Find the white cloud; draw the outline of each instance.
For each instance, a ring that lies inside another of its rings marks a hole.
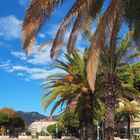
[[[16,18],[14,15],[9,15],[11,16],[1,17],[0,18],[0,37],[4,37],[2,38],[6,40],[17,39],[21,37],[21,27],[22,21]]]
[[[27,62],[28,63],[36,65],[46,65],[50,64],[52,60],[50,58],[50,51],[51,47],[47,45],[46,47],[45,45],[45,49],[44,47],[41,52],[38,52],[38,46],[35,46],[34,49],[33,53],[30,57],[26,57],[25,53],[23,52],[18,51],[14,52],[11,52],[12,55],[20,59],[21,60],[23,60]]]
[[[27,58],[24,52],[20,52],[16,51],[17,52],[11,52],[12,55],[16,57],[21,59],[22,60],[27,60]]]
[[[40,38],[44,39],[46,36],[45,34],[41,33],[38,34]]]
[[[0,63],[0,68],[5,70],[6,71],[10,69],[12,65],[11,61],[9,60],[5,61],[1,60]]]
[[[24,74],[22,73],[17,73],[17,76],[24,76]]]
[[[18,3],[22,6],[23,6],[28,2],[30,1],[28,0],[18,0]]]
[[[33,58],[27,60],[27,62],[33,64],[38,65],[36,64],[41,65],[45,65],[50,64],[51,61],[50,56],[50,51],[51,47],[47,46],[40,52],[37,52],[33,54]]]
[[[58,69],[58,68],[51,69],[49,70],[42,68],[38,68],[34,67],[34,68],[29,67],[20,65],[15,65],[10,62],[11,61],[7,61],[5,62],[1,62],[0,67],[2,69],[9,73],[16,73],[17,76],[20,77],[24,78],[25,81],[36,80],[43,80],[49,75],[57,73],[64,73],[63,71]]]
[[[12,66],[11,69],[10,68],[8,72],[21,72],[17,74],[19,75],[17,76],[23,76],[24,74],[22,73],[24,73],[29,77],[26,77],[26,79],[29,78],[27,79],[34,80],[40,80],[45,79],[48,75],[56,73],[60,73],[61,71],[55,68],[55,69],[48,70],[41,68],[43,69],[39,68],[32,68],[24,66]]]

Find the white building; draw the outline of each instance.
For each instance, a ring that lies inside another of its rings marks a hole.
[[[38,133],[42,132],[42,131],[47,133],[47,127],[51,125],[59,123],[57,121],[49,120],[38,120],[40,121],[36,121],[31,124],[28,129],[30,130],[32,134],[36,134],[38,131]]]

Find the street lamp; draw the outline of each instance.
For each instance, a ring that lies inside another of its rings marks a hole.
[[[97,122],[97,139],[95,140],[100,140],[99,133],[100,126],[99,126]]]
[[[58,137],[58,123],[56,123],[56,140]]]

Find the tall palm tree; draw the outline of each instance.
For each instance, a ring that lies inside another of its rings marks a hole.
[[[93,111],[94,113],[93,106],[93,101],[97,99],[93,96],[93,95],[91,90],[88,85],[86,77],[85,61],[84,60],[80,55],[80,54],[75,51],[74,51],[71,56],[65,55],[67,61],[66,63],[59,61],[54,65],[60,69],[64,70],[64,74],[55,74],[48,77],[46,82],[44,83],[43,87],[48,88],[48,89],[47,93],[43,96],[43,104],[46,109],[56,98],[57,100],[55,104],[52,109],[51,114],[52,115],[55,110],[58,106],[65,107],[65,110],[69,110],[69,111],[74,113],[77,112],[79,116],[80,128],[80,139],[83,140],[92,139],[90,140],[95,139],[94,131],[93,118]],[[98,107],[97,102],[94,108]]]
[[[129,64],[132,60],[140,55],[139,52],[135,51],[131,45],[132,35],[133,35],[133,31],[131,32],[130,32],[118,43],[113,47],[113,52],[109,42],[109,41],[104,40],[102,47],[101,56],[102,56],[100,60],[99,67],[100,77],[96,80],[102,85],[101,87],[104,92],[104,102],[106,111],[105,114],[105,140],[113,140],[114,138],[114,131],[115,125],[114,127],[115,106],[118,101],[119,98],[123,96],[127,96],[122,94],[124,90],[125,89],[125,92],[127,87],[130,87],[122,82],[121,83],[122,73],[123,75],[122,71],[126,65],[130,65]],[[133,87],[133,85],[131,85],[132,92],[136,92],[139,93]],[[110,53],[112,50],[113,54],[110,58]],[[129,90],[126,93],[130,93]],[[128,96],[130,94],[126,95]],[[131,93],[130,96],[132,95]]]
[[[84,24],[88,21],[89,17],[93,17],[89,19],[91,19],[92,24],[94,20],[97,15],[101,12],[101,18],[102,17],[98,26],[97,27],[95,32],[91,39],[90,50],[88,54],[87,68],[87,75],[88,83],[93,92],[94,90],[95,81],[96,77],[96,73],[99,60],[101,43],[103,38],[105,38],[105,33],[107,26],[111,23],[113,23],[112,36],[112,49],[113,47],[115,42],[114,41],[116,38],[116,32],[118,32],[117,25],[121,22],[125,20],[129,22],[130,27],[135,27],[135,39],[139,41],[139,36],[140,18],[139,14],[140,8],[140,4],[139,0],[112,0],[105,5],[107,8],[102,13],[101,10],[102,8],[105,1],[106,0],[75,0],[73,5],[64,18],[58,29],[56,36],[53,42],[53,45],[51,51],[51,56],[52,58],[58,54],[59,50],[63,47],[63,43],[66,29],[72,25],[70,24],[73,24],[71,33],[68,41],[67,48],[69,53],[71,53],[75,44],[77,38],[78,32],[84,29],[85,31],[85,27]],[[62,0],[32,0],[28,9],[25,16],[22,28],[23,35],[22,40],[23,44],[23,48],[28,54],[32,51],[35,40],[35,38],[39,31],[46,21],[50,19],[51,15],[56,8],[60,5],[61,5],[66,1]]]
[[[122,100],[123,106],[120,106],[116,111],[116,116],[117,120],[122,121],[120,122],[125,121],[127,124],[127,138],[130,139],[131,137],[131,129],[130,124],[131,126],[131,121],[137,118],[139,118],[139,116],[140,112],[138,103],[137,103],[134,101],[131,102],[127,100],[123,100],[123,102]]]

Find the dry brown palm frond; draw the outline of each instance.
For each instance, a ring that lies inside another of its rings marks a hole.
[[[96,3],[96,0],[92,1],[93,2],[89,1],[88,4],[87,3],[83,3],[83,7],[82,5],[78,12],[78,15],[74,23],[73,28],[70,35],[67,47],[68,54],[71,54],[75,45],[77,38],[78,32],[81,30],[85,30],[83,31],[88,32],[88,35],[90,35],[92,34],[90,29],[90,32],[86,27],[85,29],[85,24],[88,18],[87,16],[90,8],[91,7],[91,3],[92,5]]]
[[[80,22],[78,22],[80,17],[78,16],[75,22],[71,33],[69,39],[67,47],[68,54],[71,54],[73,50],[77,37],[79,28],[80,28],[79,23]],[[81,24],[81,26],[82,26],[82,25]]]
[[[29,47],[34,47],[30,45],[29,45],[32,39],[35,38],[36,35],[44,23],[44,22],[50,18],[51,14],[54,10],[59,4],[59,3],[63,3],[64,0],[32,0],[30,5],[26,13],[22,27],[23,36],[22,38],[23,46],[23,50],[24,48],[27,53],[28,53]]]
[[[76,20],[74,25],[77,26],[77,25],[81,25],[83,20],[80,19],[84,19],[91,5],[92,0],[77,0],[73,6],[65,17],[58,30],[54,41],[53,46],[51,50],[51,58],[53,58],[58,55],[58,53],[62,46],[59,44],[63,44],[64,37],[66,30],[71,24],[75,17],[76,17]],[[76,28],[74,27],[72,32],[75,37],[76,35]],[[73,41],[71,41],[74,45],[75,40],[76,41],[71,35],[71,40]],[[83,16],[77,17],[79,12],[79,15],[81,15]]]
[[[94,87],[96,78],[96,74],[99,60],[100,50],[101,42],[102,40],[105,36],[105,31],[108,24],[114,17],[116,13],[116,11],[121,10],[119,9],[123,10],[124,6],[123,8],[123,1],[121,0],[113,0],[108,7],[100,21],[100,22],[94,35],[92,39],[91,44],[89,50],[87,62],[87,69],[86,67],[87,73],[87,77],[89,85],[92,90],[93,91],[94,91]]]
[[[33,47],[36,41],[37,40],[33,37],[30,41],[29,46],[25,51],[26,51],[26,55],[28,56],[31,55],[32,51],[33,53]]]
[[[51,45],[53,44],[53,40],[49,41],[47,41],[41,44],[39,48],[38,47],[38,52],[41,52],[44,47],[46,47],[46,45],[52,46]]]
[[[47,41],[41,44],[38,49],[38,52],[41,52],[43,48],[45,48],[48,44],[48,46],[52,47],[53,43],[53,40],[49,40],[51,41]],[[65,47],[67,45],[65,44],[59,44],[63,47]]]

